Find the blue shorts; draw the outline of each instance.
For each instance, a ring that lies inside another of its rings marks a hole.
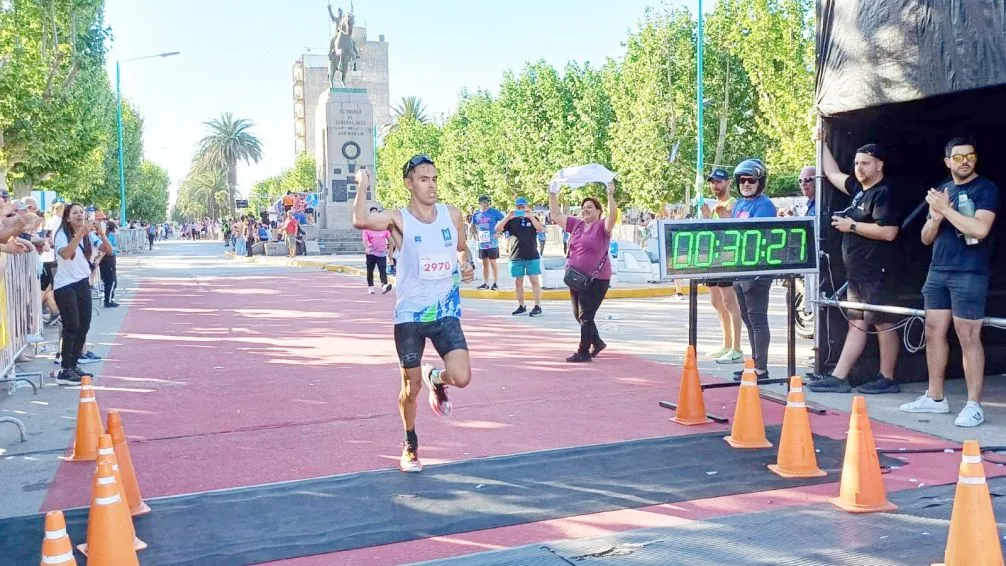
[[[528,260],[516,259],[510,259],[510,275],[515,278],[526,276],[536,276],[541,275],[541,260],[539,259]]]
[[[926,310],[951,310],[954,317],[969,320],[980,320],[984,318],[986,301],[989,283],[989,275],[984,273],[930,270],[922,290]]]

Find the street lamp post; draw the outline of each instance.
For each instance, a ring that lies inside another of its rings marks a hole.
[[[697,121],[696,198],[697,207],[702,207],[702,191],[704,183],[704,143],[703,121],[704,109],[703,86],[703,55],[704,47],[703,42],[704,30],[703,5],[702,0],[698,0],[697,21]],[[698,218],[699,211],[697,208],[695,213]]]
[[[126,223],[126,194],[124,164],[124,151],[123,128],[121,93],[121,63],[126,62],[152,58],[162,58],[177,55],[181,52],[176,51],[116,61],[116,90],[117,112],[118,148],[118,159],[120,183],[120,227],[124,227]]]

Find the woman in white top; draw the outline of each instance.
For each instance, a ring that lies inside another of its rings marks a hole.
[[[83,375],[92,375],[77,368],[78,359],[82,354],[90,324],[92,309],[89,279],[91,272],[90,258],[95,247],[108,254],[113,254],[113,248],[99,222],[85,222],[84,208],[76,203],[65,207],[61,225],[54,236],[57,267],[54,278],[53,287],[62,322],[61,372],[57,378],[57,383],[70,385],[79,384]]]

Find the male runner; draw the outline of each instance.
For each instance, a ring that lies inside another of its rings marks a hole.
[[[506,217],[503,213],[490,205],[490,198],[486,195],[480,195],[479,200],[480,210],[475,212],[472,216],[472,223],[476,228],[478,236],[479,257],[482,261],[483,269],[483,284],[478,289],[498,290],[498,271],[499,245],[495,226]],[[492,284],[489,283],[490,269],[492,274]]]
[[[460,322],[460,283],[473,281],[474,263],[464,235],[463,219],[458,208],[437,202],[437,170],[431,158],[418,154],[403,166],[403,179],[411,197],[406,208],[369,214],[365,197],[372,181],[369,171],[361,170],[356,173],[357,193],[354,201],[353,224],[356,229],[390,230],[397,256],[397,298],[394,314],[394,337],[402,372],[402,386],[399,398],[399,407],[405,430],[405,439],[400,465],[402,472],[419,472],[422,468],[418,455],[418,440],[415,430],[417,402],[423,383],[430,389],[429,403],[434,413],[449,417],[451,409],[445,386],[466,387],[472,377],[467,343]],[[426,339],[430,339],[445,365],[443,370],[422,363]]]

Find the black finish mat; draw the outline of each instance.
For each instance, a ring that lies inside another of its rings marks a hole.
[[[737,515],[691,522],[677,526],[633,530],[607,536],[552,542],[413,564],[417,566],[566,566],[573,564],[588,566],[721,566],[725,565],[766,566],[897,566],[943,562],[955,485],[894,492],[889,499],[900,507],[895,513],[851,514],[826,504]],[[995,514],[999,522],[1000,533],[1006,533],[1006,478],[989,479]]]
[[[721,439],[725,433],[719,432],[551,450],[429,466],[420,474],[404,474],[393,469],[147,500],[154,512],[135,520],[137,535],[151,546],[140,554],[144,566],[193,564],[234,566],[360,548],[586,514],[782,488],[839,481],[845,442],[815,435],[819,466],[830,472],[827,477],[801,480],[782,479],[765,468],[775,461],[775,449],[733,450]],[[43,528],[41,515],[0,520],[0,563],[16,565],[37,563]],[[66,512],[69,533],[75,545],[86,537],[86,508]],[[777,445],[780,427],[768,427],[768,437]]]

